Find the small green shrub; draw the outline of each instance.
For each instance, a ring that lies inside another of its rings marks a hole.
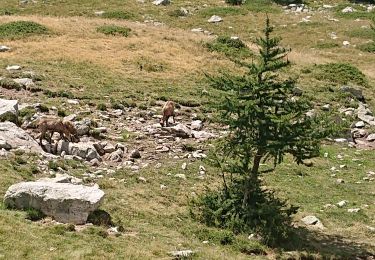
[[[22,89],[22,88],[19,83],[14,82],[12,79],[4,78],[0,80],[0,87],[7,89],[13,89],[18,91]]]
[[[108,232],[101,227],[91,227],[87,228],[84,232],[92,235],[97,235],[103,238],[107,238],[108,236]]]
[[[166,64],[162,62],[154,60],[150,58],[146,57],[142,57],[138,59],[137,64],[140,71],[153,72],[161,72],[165,71],[166,67]]]
[[[131,32],[131,29],[127,27],[114,25],[104,25],[97,28],[97,32],[98,32],[102,33],[106,35],[119,36],[128,37],[130,32]]]
[[[252,56],[252,53],[250,49],[239,39],[232,39],[231,37],[225,36],[221,36],[212,42],[208,43],[207,42],[204,46],[209,49],[207,50],[214,51],[225,54],[227,57],[240,58],[247,58]]]
[[[55,171],[58,171],[59,167],[60,168],[64,170],[67,170],[67,166],[66,166],[64,161],[62,160],[53,160],[48,162],[48,168]]]
[[[102,103],[100,103],[97,105],[97,109],[102,111],[106,111],[107,109],[107,108],[106,104]]]
[[[321,49],[326,49],[335,48],[341,46],[337,43],[333,42],[319,42],[316,46],[316,48]]]
[[[174,9],[176,10],[169,11],[168,14],[169,16],[174,17],[183,17],[187,16],[187,13],[185,12],[181,9]]]
[[[366,87],[368,83],[366,77],[359,69],[354,66],[350,64],[344,63],[329,63],[325,64],[314,65],[312,69],[313,75],[316,79],[338,84],[346,84],[351,83],[361,85]]]
[[[372,39],[374,37],[374,33],[372,29],[370,28],[357,28],[359,29],[354,29],[350,30],[345,33],[348,37],[358,38],[367,39]]]
[[[53,226],[52,231],[53,234],[62,235],[63,235],[67,232],[74,232],[75,230],[75,225],[73,224],[66,224],[68,225],[63,224],[60,224]]]
[[[114,19],[123,19],[125,20],[130,19],[134,17],[131,13],[123,11],[107,11],[109,12],[105,12],[102,16],[103,18]]]
[[[6,23],[0,25],[0,38],[9,38],[13,39],[25,37],[33,35],[39,35],[46,34],[49,32],[48,28],[40,24],[30,21],[16,21],[12,22]]]
[[[43,219],[45,216],[41,211],[36,209],[31,208],[27,208],[29,209],[26,209],[26,219],[28,219],[32,221],[37,221]]]
[[[87,222],[91,223],[98,226],[110,226],[113,224],[112,219],[109,213],[103,210],[98,209],[91,213],[90,214],[88,217]]]
[[[226,3],[232,5],[241,5],[243,2],[243,0],[225,0]]]
[[[370,42],[368,43],[357,46],[359,47],[357,48],[364,52],[375,53],[375,42]]]
[[[65,110],[59,109],[58,111],[58,115],[59,117],[63,117],[67,116],[67,114]]]

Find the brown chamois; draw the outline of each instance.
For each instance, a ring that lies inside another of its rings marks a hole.
[[[174,111],[175,105],[173,101],[167,101],[164,105],[162,109],[162,118],[160,121],[161,126],[163,127],[164,125],[169,126],[169,125],[168,121],[169,117],[173,117],[173,123],[175,123],[175,113]]]
[[[40,136],[40,144],[42,144],[43,137],[45,140],[45,136],[47,132],[50,132],[50,138],[49,142],[51,143],[54,132],[58,132],[60,135],[60,139],[63,138],[64,140],[75,141],[79,141],[78,134],[77,136],[77,131],[73,123],[69,121],[64,121],[58,118],[48,117],[50,118],[44,117],[46,118],[41,118],[38,123],[38,129],[41,135]]]

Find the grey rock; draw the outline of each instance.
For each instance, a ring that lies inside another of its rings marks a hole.
[[[141,158],[141,154],[140,154],[139,150],[136,149],[130,152],[130,158],[137,159]]]
[[[111,153],[115,151],[116,150],[115,146],[114,146],[111,144],[107,144],[103,149],[105,153]]]
[[[344,207],[347,203],[349,201],[343,200],[337,203],[338,208],[339,207]]]
[[[3,122],[1,123],[0,124],[0,140],[3,140],[7,142],[12,148],[13,149],[20,149],[25,151],[26,152],[32,152],[40,154],[45,154],[41,147],[39,145],[28,133],[11,122]]]
[[[6,142],[8,141],[2,140],[0,138],[0,149],[3,149],[8,150],[12,149],[12,146],[8,143]]]
[[[79,185],[77,184],[82,184],[82,180],[73,176],[71,176],[67,174],[60,174],[58,172],[54,178],[43,178],[36,181],[41,182],[45,182],[62,183],[69,183]]]
[[[220,16],[214,15],[212,16],[208,19],[209,24],[210,23],[215,23],[222,22],[223,20]]]
[[[125,151],[119,148],[114,152],[112,153],[107,155],[108,160],[115,162],[121,162],[123,158],[124,152]]]
[[[162,127],[162,131],[163,130],[177,137],[185,138],[189,138],[191,135],[191,131],[189,128],[182,124],[177,124],[177,125],[170,127]]]
[[[18,79],[13,79],[13,81],[23,87],[27,88],[35,86],[35,84],[31,78],[16,78]]]
[[[371,142],[375,141],[375,134],[371,134],[367,136],[366,140],[370,142]]]
[[[77,118],[77,114],[73,114],[75,113],[71,114],[63,118],[65,119],[62,120],[67,121],[73,121]]]
[[[186,180],[186,175],[184,174],[175,174],[175,177]]]
[[[0,52],[6,52],[11,50],[11,48],[4,45],[0,45]]]
[[[373,125],[375,125],[375,118],[372,114],[372,111],[369,109],[368,108],[366,104],[360,103],[356,111],[357,117],[361,120],[368,124]]]
[[[90,187],[68,183],[57,183],[49,181],[40,181],[36,182],[23,182],[10,186],[4,197],[4,204],[12,208],[22,209],[33,208],[42,211],[45,215],[53,217],[56,221],[64,223],[83,224],[87,221],[88,215],[99,207],[104,197],[104,192],[97,187]]]
[[[361,128],[365,127],[365,123],[363,121],[359,121],[355,123],[355,127],[360,128]]]
[[[19,108],[18,101],[16,100],[14,100],[0,99],[0,121],[10,121],[16,123],[18,122]]]
[[[11,66],[7,66],[6,69],[6,70],[10,71],[21,70],[21,66],[17,65],[9,65]]]
[[[362,90],[352,87],[348,86],[343,86],[339,89],[343,92],[347,92],[349,93],[359,100],[362,101],[364,100],[364,98]]]
[[[217,136],[217,135],[204,131],[196,131],[192,130],[191,132],[192,136],[196,139],[203,140],[201,141],[210,139],[218,137]]]
[[[94,146],[94,143],[90,142],[82,143],[84,142],[76,143],[70,142],[63,140],[61,140],[57,143],[56,148],[56,152],[57,154],[61,154],[63,152],[68,155],[73,155],[78,156],[85,160],[90,161],[94,159],[96,159],[100,160],[100,156],[96,150]]]
[[[346,210],[350,213],[357,213],[362,209],[358,208],[353,208]]]
[[[159,5],[166,5],[170,4],[170,1],[168,0],[156,0],[152,2],[154,3],[153,4],[158,6]]]
[[[324,227],[320,220],[315,216],[309,215],[311,216],[307,216],[301,219],[301,220],[304,224],[308,226],[312,226],[320,229],[324,229]]]
[[[203,122],[200,120],[195,120],[191,122],[191,128],[192,130],[196,130],[199,131],[203,129]]]
[[[170,252],[171,256],[172,256],[177,259],[181,259],[190,258],[194,253],[194,251],[190,250],[181,250],[179,251],[174,251]]]
[[[75,121],[76,130],[77,128],[77,133],[79,136],[88,135],[90,131],[92,123],[90,119],[84,119],[84,120],[76,122]]]

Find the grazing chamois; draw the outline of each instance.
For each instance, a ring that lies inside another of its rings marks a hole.
[[[174,113],[175,103],[172,101],[167,101],[164,105],[162,109],[162,118],[160,121],[160,123],[163,128],[164,124],[165,126],[169,126],[169,125],[168,121],[169,117],[173,117],[173,123],[175,123],[175,111]]]
[[[46,133],[50,131],[50,138],[49,142],[51,143],[54,132],[58,132],[60,135],[60,139],[63,138],[64,140],[75,141],[79,141],[78,134],[77,136],[77,131],[73,123],[69,121],[63,121],[62,119],[50,117],[49,118],[45,117],[46,118],[41,118],[38,123],[38,129],[41,135],[40,136],[40,144],[42,144],[43,137],[45,140]]]

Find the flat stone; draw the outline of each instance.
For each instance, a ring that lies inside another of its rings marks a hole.
[[[83,224],[87,221],[88,215],[99,207],[104,197],[104,192],[96,186],[90,187],[68,183],[58,183],[47,181],[40,181],[38,182],[22,182],[11,186],[7,191],[4,198],[4,204],[12,208],[23,209],[33,208],[42,211],[45,215],[53,217],[56,221],[64,223]]]
[[[17,65],[10,65],[6,67],[6,70],[11,71],[17,70],[21,70],[21,66]]]
[[[223,20],[220,16],[214,15],[212,16],[208,19],[209,24],[210,23],[215,23],[222,22]]]
[[[308,226],[312,226],[320,229],[324,229],[324,227],[320,220],[317,217],[313,216],[307,216],[301,219],[301,220],[304,224]]]
[[[370,142],[371,142],[375,141],[375,134],[371,134],[367,136],[366,140]]]
[[[6,52],[11,50],[11,48],[4,45],[1,45],[0,48],[0,52]]]

